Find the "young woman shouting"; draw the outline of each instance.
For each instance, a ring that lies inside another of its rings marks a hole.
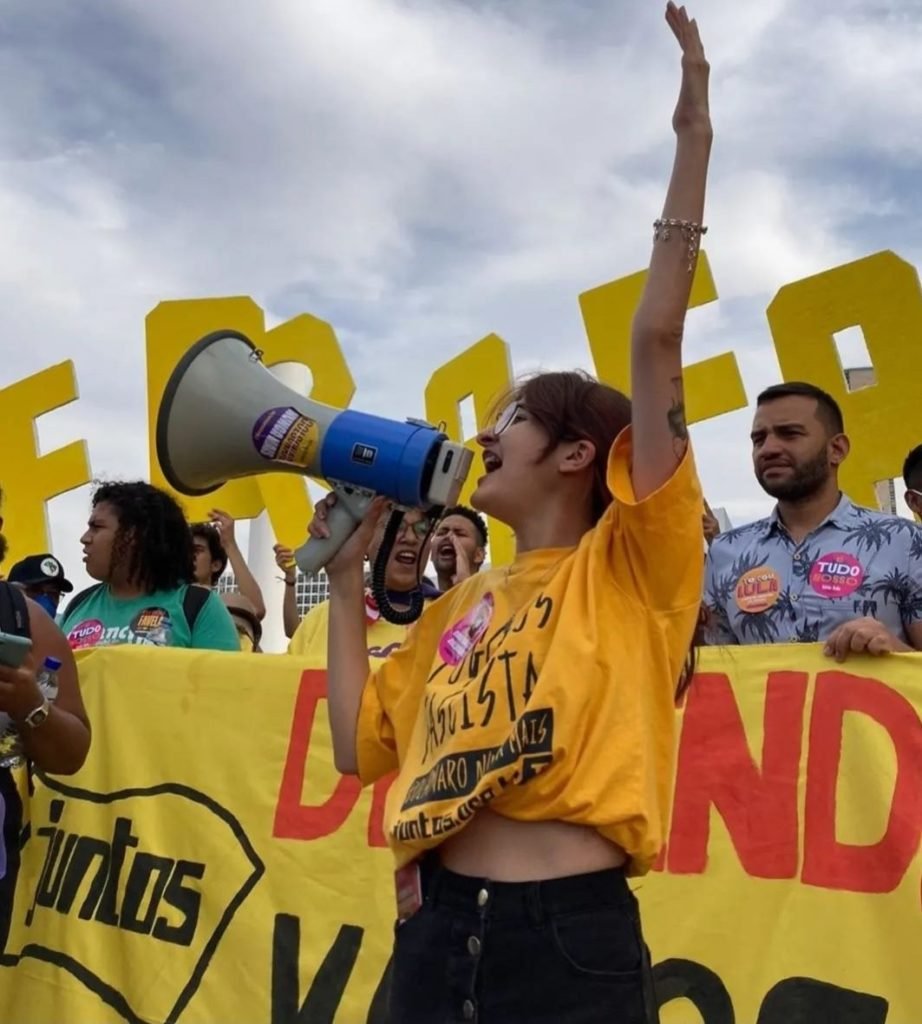
[[[708,69],[695,22],[670,3],[665,16],[682,49],[682,85],[672,124],[678,137],[673,170],[632,335],[632,400],[581,373],[538,374],[515,387],[492,426],[480,434],[484,468],[471,503],[515,530],[517,555],[512,565],[472,575],[426,609],[400,650],[370,675],[365,643],[362,557],[374,526],[375,510],[329,565],[329,706],[337,767],[369,782],[396,768],[399,773],[390,791],[384,820],[397,865],[398,916],[390,990],[391,1020],[405,1024],[477,1021],[483,1024],[638,1024],[656,1019],[656,1006],[637,907],[625,877],[646,873],[664,843],[675,742],[675,697],[687,682],[702,585],[703,504],[685,426],[681,354],[683,327],[700,236],[712,135],[708,107]],[[328,499],[318,505],[311,533],[324,537]]]

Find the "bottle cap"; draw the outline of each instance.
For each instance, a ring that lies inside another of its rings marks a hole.
[[[43,667],[52,672],[58,672],[62,666],[62,662],[59,659],[49,656],[44,659]]]

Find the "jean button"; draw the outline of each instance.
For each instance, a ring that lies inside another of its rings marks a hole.
[[[472,935],[467,939],[467,948],[469,953],[473,956],[477,956],[481,950],[481,942],[477,937]]]
[[[475,1008],[474,1003],[470,1000],[465,1000],[462,1006],[462,1012],[464,1020],[473,1020],[475,1015]]]

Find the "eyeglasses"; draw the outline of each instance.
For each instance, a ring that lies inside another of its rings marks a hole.
[[[401,521],[397,537],[409,531],[418,539],[425,539],[431,528],[430,520],[425,516],[410,524],[405,515]],[[391,504],[386,507],[387,514],[380,518],[377,525],[377,535],[382,538],[392,513],[401,509]]]
[[[515,402],[505,408],[500,414],[490,432],[495,436],[502,434],[515,420],[518,414],[525,409],[521,402]]]
[[[423,518],[411,524],[407,524],[405,519],[401,525],[402,530],[410,529],[417,539],[424,539],[428,534],[430,530],[430,524],[428,519]]]

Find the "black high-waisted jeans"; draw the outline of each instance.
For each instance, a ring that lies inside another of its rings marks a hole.
[[[540,882],[500,883],[459,875],[444,869],[432,854],[422,862],[424,906],[403,923],[397,925],[390,988],[390,1024],[654,1024],[658,1020],[649,955],[641,934],[638,906],[621,870],[610,870]]]

